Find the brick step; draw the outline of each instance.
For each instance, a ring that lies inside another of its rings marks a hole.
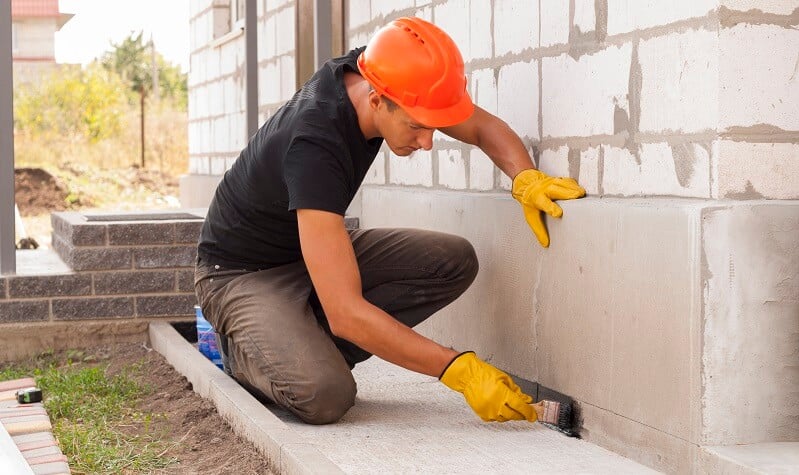
[[[67,457],[63,454],[51,432],[52,424],[42,403],[20,404],[16,401],[16,391],[23,388],[35,386],[35,381],[31,378],[23,378],[15,380],[0,382],[0,415],[0,425],[25,461],[36,475],[53,475],[70,474]]]

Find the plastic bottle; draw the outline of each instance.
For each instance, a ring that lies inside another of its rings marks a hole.
[[[216,334],[211,324],[205,319],[199,306],[195,306],[196,321],[198,341],[198,350],[222,370],[223,368],[223,362],[217,344]]]

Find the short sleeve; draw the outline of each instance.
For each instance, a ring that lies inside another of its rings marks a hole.
[[[350,174],[346,168],[346,162],[342,156],[345,152],[324,141],[310,137],[300,137],[294,139],[288,150],[284,159],[284,175],[289,199],[288,210],[293,211],[300,209],[313,209],[327,211],[339,214],[343,216],[349,204],[349,194],[350,184],[347,178]]]

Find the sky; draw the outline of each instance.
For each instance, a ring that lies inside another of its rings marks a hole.
[[[144,31],[144,38],[148,40],[152,34],[156,49],[169,61],[180,66],[184,72],[188,72],[189,58],[189,0],[60,0],[60,10],[64,13],[76,14],[55,36],[55,56],[57,62],[86,64],[111,49],[111,44],[120,42],[132,32]]]

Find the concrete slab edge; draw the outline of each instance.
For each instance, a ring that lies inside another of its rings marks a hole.
[[[192,383],[194,391],[214,404],[218,412],[231,426],[235,432],[255,445],[272,463],[273,468],[283,474],[291,475],[314,474],[344,474],[342,470],[322,453],[315,445],[310,444],[246,391],[238,383],[221,371],[201,354],[176,331],[168,322],[152,322],[149,327],[150,343],[174,368]]]

